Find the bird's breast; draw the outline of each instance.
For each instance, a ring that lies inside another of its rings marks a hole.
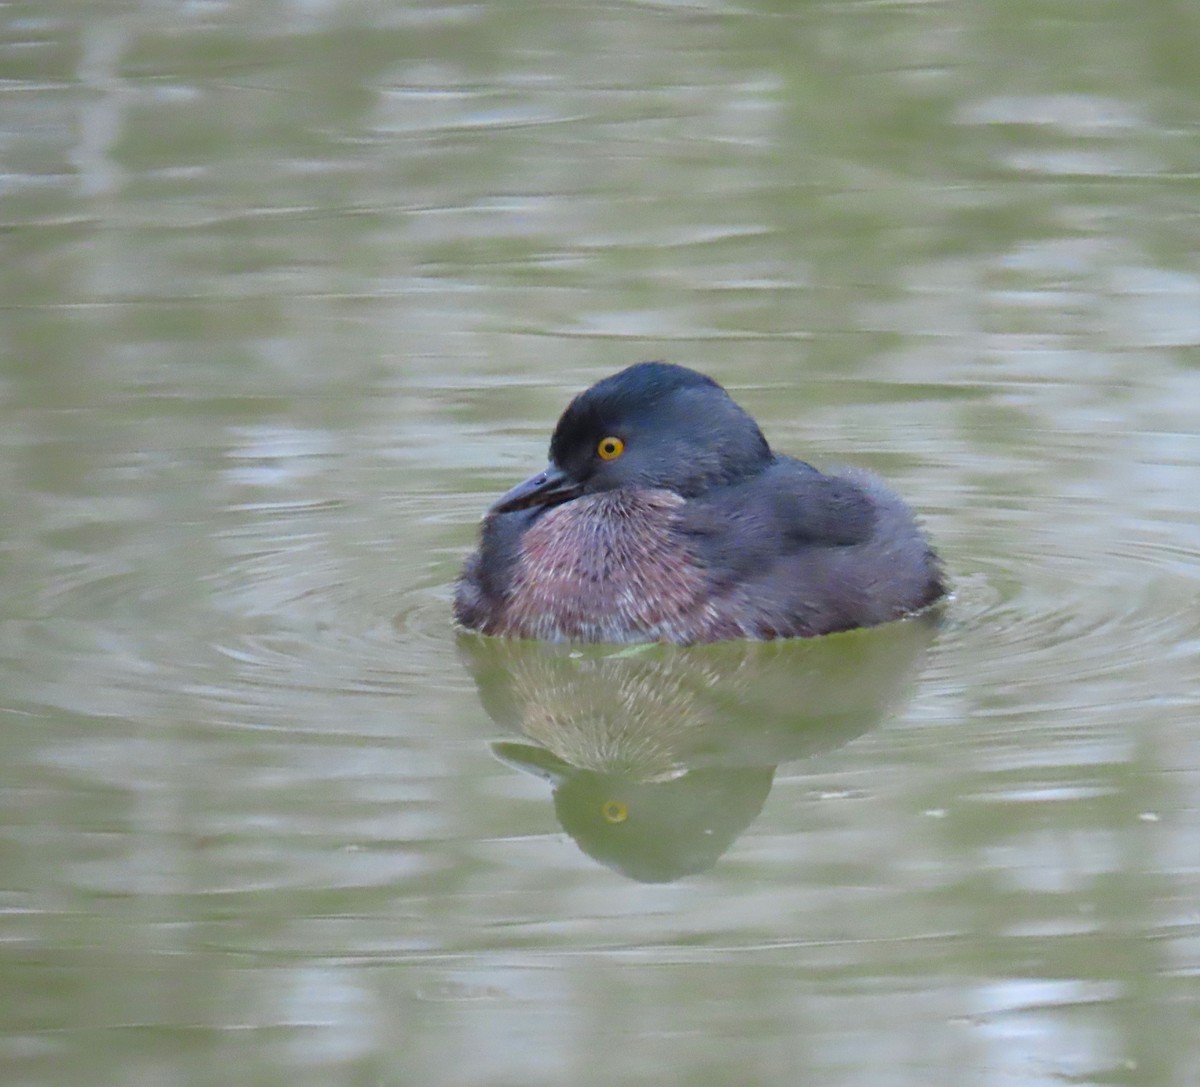
[[[678,512],[685,499],[666,490],[618,490],[579,498],[550,510],[531,525],[522,538],[506,607],[505,626],[518,636],[555,640],[610,642],[695,640],[696,627],[712,621],[711,609],[703,602],[708,579],[678,531]]]

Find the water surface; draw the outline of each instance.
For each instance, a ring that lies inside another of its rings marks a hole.
[[[1200,19],[1186,6],[1031,4],[638,4],[72,3],[40,0],[0,15],[0,307],[0,692],[0,1067],[5,1084],[465,1084],[1190,1085],[1200,1062],[1198,816],[1200,266],[1196,260]],[[451,582],[489,500],[543,463],[550,426],[569,397],[600,376],[645,357],[694,365],[726,384],[782,452],[875,468],[914,504],[947,561],[955,594],[936,625],[911,624],[796,645],[579,652],[481,643],[450,625]]]

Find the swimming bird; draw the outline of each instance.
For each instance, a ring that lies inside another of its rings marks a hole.
[[[601,380],[572,399],[553,430],[548,467],[514,487],[491,506],[482,523],[480,546],[467,559],[455,589],[454,615],[462,627],[485,634],[563,642],[689,644],[741,638],[760,639],[812,636],[883,623],[923,609],[945,594],[941,565],[907,505],[873,473],[848,468],[826,473],[801,460],[773,452],[757,424],[716,381],[694,370],[662,362],[643,362]]]

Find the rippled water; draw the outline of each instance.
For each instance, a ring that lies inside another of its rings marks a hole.
[[[1185,7],[988,4],[652,5],[75,4],[42,0],[0,14],[0,200],[6,258],[0,263],[0,691],[0,1078],[5,1083],[743,1084],[1194,1084],[1200,992],[1199,527],[1200,284],[1195,218],[1198,19]],[[754,414],[779,450],[876,468],[915,505],[948,563],[954,597],[929,620],[802,643],[614,651],[490,643],[452,629],[450,585],[489,500],[542,463],[550,427],[568,397],[600,376],[641,358],[666,358],[711,372]]]

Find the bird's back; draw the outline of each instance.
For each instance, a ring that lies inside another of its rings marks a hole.
[[[944,593],[939,563],[906,504],[871,473],[850,469],[827,475],[791,458],[783,458],[757,478],[711,493],[689,503],[682,522],[693,549],[709,574],[709,590],[718,611],[740,622],[746,636],[764,638],[816,635],[889,621],[926,607]]]

